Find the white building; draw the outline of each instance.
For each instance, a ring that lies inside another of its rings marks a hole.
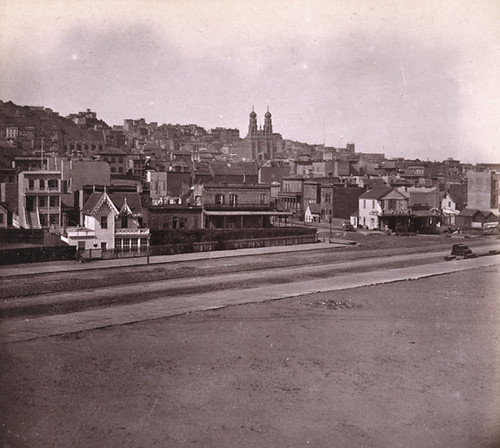
[[[394,188],[386,186],[376,187],[362,194],[359,198],[359,209],[358,226],[365,226],[369,229],[380,229],[384,224],[391,228],[395,227],[400,223],[404,229],[407,227],[406,217],[409,215],[408,202],[408,198]]]
[[[147,252],[149,244],[150,229],[141,226],[142,212],[139,195],[135,193],[118,193],[94,192],[86,201],[81,211],[80,226],[67,228],[62,240],[73,246],[77,246],[79,250],[98,250],[103,251],[112,250],[125,253]]]
[[[456,204],[448,191],[441,200],[441,209],[443,216],[443,223],[446,225],[456,225],[456,217],[460,212],[456,208]]]
[[[51,228],[59,229],[62,225],[61,208],[62,182],[61,175],[61,171],[39,170],[33,171],[26,171],[19,173],[18,182],[18,213],[15,219],[18,227],[30,229]]]

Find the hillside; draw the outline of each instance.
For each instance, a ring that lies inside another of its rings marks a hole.
[[[89,111],[71,115],[71,118],[62,116],[48,108],[36,106],[22,106],[14,104],[10,101],[6,102],[0,100],[0,136],[4,139],[17,141],[17,147],[25,150],[40,148],[41,138],[66,142],[75,141],[104,141],[103,131],[111,128],[103,120],[97,119],[96,114]],[[8,127],[17,128],[18,137],[14,138],[6,132]],[[78,126],[74,120],[79,120]]]

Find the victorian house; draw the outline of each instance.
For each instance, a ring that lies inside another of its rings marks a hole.
[[[81,210],[81,225],[74,227],[68,227],[62,237],[63,241],[73,246],[77,246],[80,251],[96,250],[101,252],[114,251],[116,255],[142,253],[147,252],[149,241],[149,228],[142,227],[142,209],[139,194],[131,192],[118,192],[109,194],[105,192],[93,192],[87,200]]]
[[[410,224],[410,217],[411,211],[408,206],[408,198],[393,187],[376,187],[359,196],[359,216],[358,225],[371,229],[387,228],[394,231],[407,231]]]

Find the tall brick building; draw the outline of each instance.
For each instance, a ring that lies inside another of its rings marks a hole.
[[[238,152],[240,156],[250,160],[261,161],[274,159],[275,155],[282,150],[282,138],[281,134],[273,132],[272,119],[272,115],[268,109],[264,116],[264,126],[258,127],[257,119],[257,115],[252,108],[249,118],[248,135],[238,144]]]

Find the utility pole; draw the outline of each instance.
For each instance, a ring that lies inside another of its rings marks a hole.
[[[334,193],[333,182],[331,185],[331,194],[330,199],[331,203],[330,218],[330,238],[330,243],[332,242],[332,238],[333,234],[332,230],[333,222],[333,191]]]
[[[44,139],[42,136],[41,147],[41,169],[43,169],[43,157],[44,143]]]

